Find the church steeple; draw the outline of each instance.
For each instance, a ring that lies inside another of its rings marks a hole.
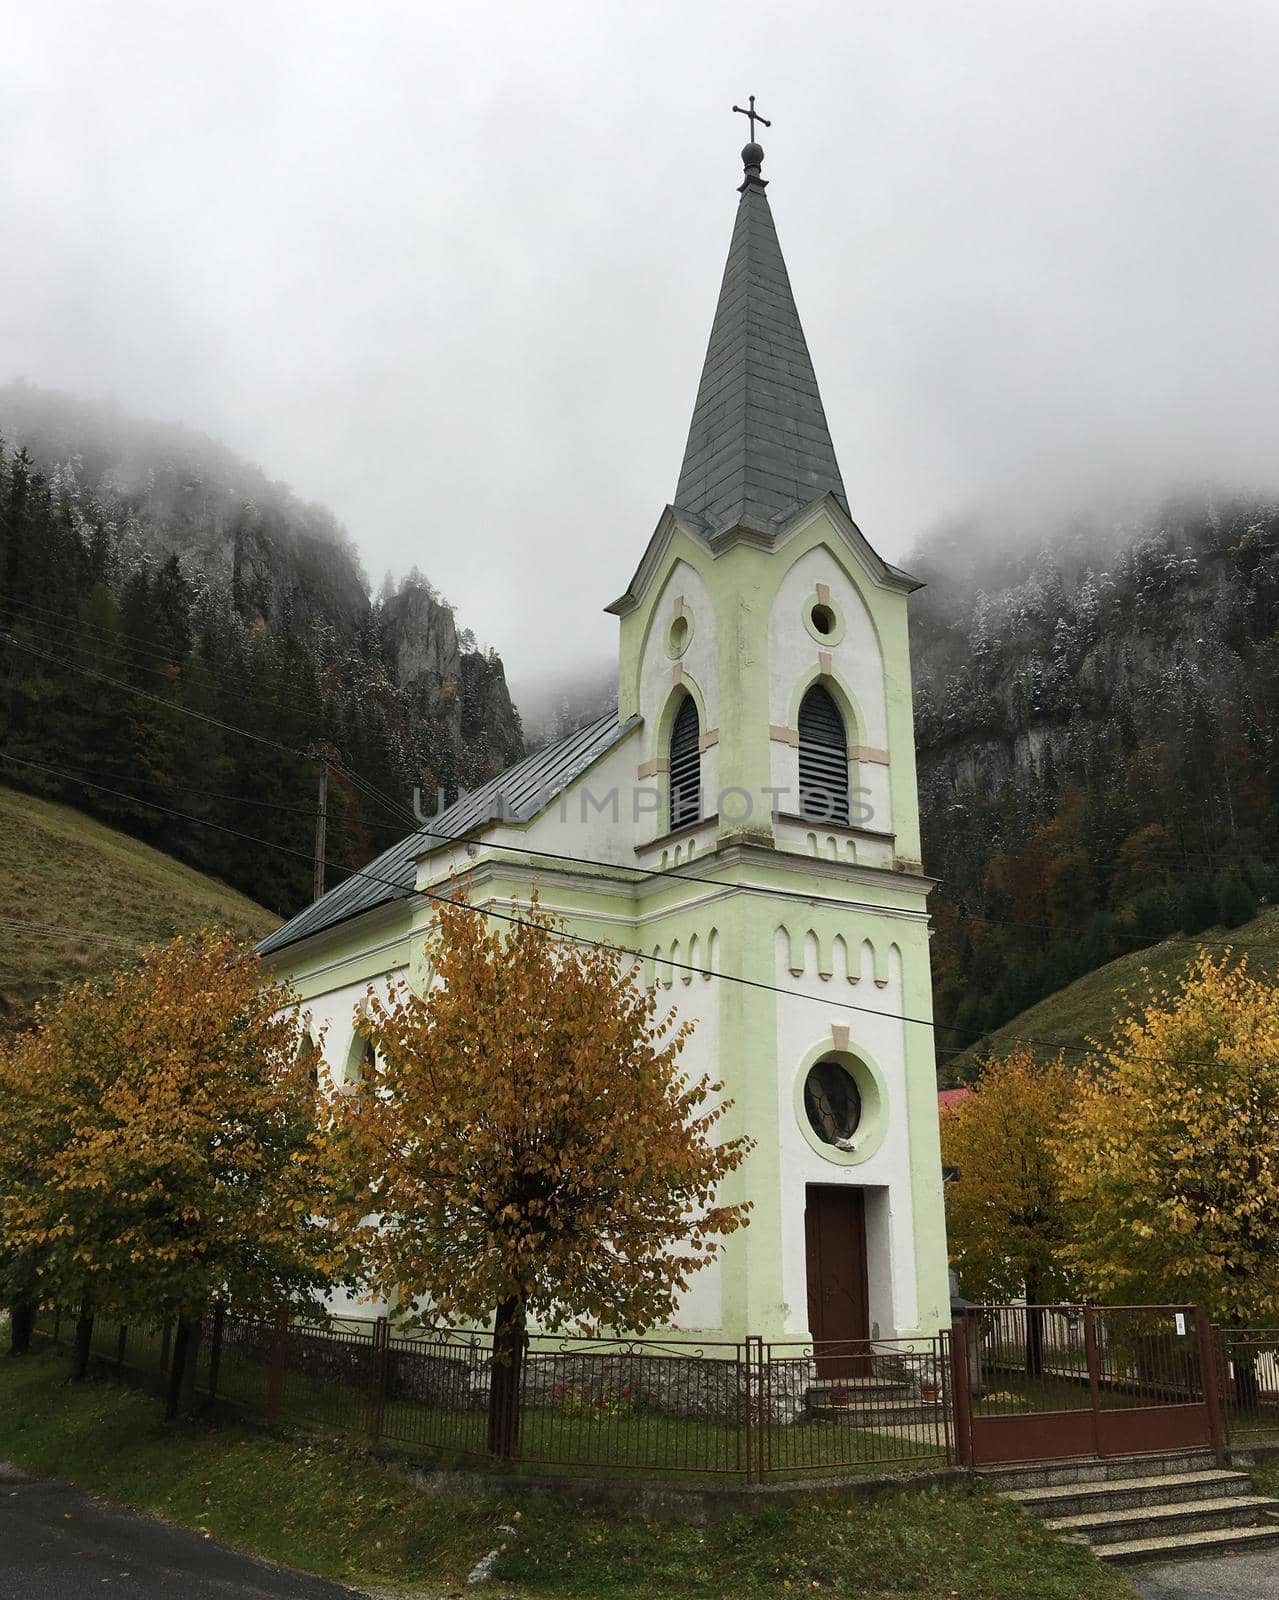
[[[761,176],[764,151],[752,140],[742,151],[745,174],[730,248],[675,497],[675,507],[703,518],[714,534],[742,526],[763,532],[825,492],[833,492],[847,510],[845,493],[811,361]]]

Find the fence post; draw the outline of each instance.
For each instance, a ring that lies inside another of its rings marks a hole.
[[[761,1485],[765,1482],[766,1468],[771,1459],[771,1439],[769,1431],[772,1423],[771,1400],[771,1346],[766,1348],[762,1335],[756,1337],[759,1409],[756,1431],[757,1460],[756,1464],[757,1480]]]
[[[971,1392],[971,1377],[969,1369],[966,1313],[952,1323],[950,1334],[951,1386],[953,1399],[955,1454],[957,1464],[970,1470],[973,1466]]]
[[[1101,1456],[1100,1433],[1101,1394],[1100,1383],[1100,1358],[1097,1340],[1094,1307],[1090,1304],[1084,1304],[1083,1311],[1084,1339],[1089,1385],[1094,1454]]]
[[[214,1307],[211,1327],[208,1385],[208,1391],[210,1402],[216,1399],[220,1370],[220,1364],[225,1318],[225,1306],[220,1303]]]
[[[287,1306],[281,1306],[275,1313],[272,1330],[266,1402],[266,1414],[269,1421],[278,1421],[282,1411],[289,1318],[289,1312]]]
[[[1206,1402],[1211,1444],[1219,1467],[1227,1465],[1229,1458],[1229,1445],[1223,1412],[1220,1372],[1217,1356],[1215,1332],[1201,1308],[1196,1307],[1195,1316],[1198,1339],[1201,1381]]]
[[[160,1357],[160,1374],[162,1378],[167,1375],[169,1368],[172,1334],[172,1320],[166,1318],[162,1325],[162,1331]]]
[[[374,1324],[373,1337],[371,1387],[368,1430],[371,1442],[377,1444],[382,1432],[387,1389],[389,1361],[389,1319],[384,1315],[377,1318]]]
[[[940,1420],[945,1459],[949,1465],[955,1461],[953,1426],[955,1413],[952,1395],[953,1381],[953,1365],[950,1347],[953,1329],[941,1328],[933,1340],[931,1346],[931,1370],[936,1387],[936,1414]]]
[[[753,1468],[751,1375],[750,1370],[751,1348],[748,1336],[745,1343],[738,1343],[737,1351],[738,1396],[741,1407],[739,1423],[739,1459],[744,1472],[744,1481],[748,1485],[752,1482]]]
[[[119,1328],[117,1343],[116,1357],[117,1365],[123,1366],[125,1360],[127,1337],[127,1325],[122,1323]]]

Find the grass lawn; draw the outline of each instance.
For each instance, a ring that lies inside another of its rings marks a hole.
[[[465,1592],[537,1600],[724,1600],[804,1593],[890,1600],[1131,1600],[1132,1590],[1120,1575],[1100,1567],[1087,1550],[1059,1543],[1011,1506],[955,1489],[903,1489],[870,1501],[832,1494],[796,1504],[775,1504],[698,1527],[576,1505],[572,1501],[426,1495],[406,1486],[381,1462],[232,1426],[164,1429],[154,1397],[105,1381],[68,1385],[65,1353],[44,1353],[0,1362],[0,1457],[61,1477],[278,1560],[347,1581],[416,1584],[432,1595],[461,1592],[466,1575],[483,1555],[500,1547],[494,1580]]]

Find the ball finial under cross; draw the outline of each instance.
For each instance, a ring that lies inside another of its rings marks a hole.
[[[747,116],[750,124],[750,140],[742,150],[742,159],[745,170],[745,182],[742,187],[744,191],[747,186],[764,187],[760,172],[764,154],[763,148],[755,140],[755,122],[760,122],[766,127],[771,126],[770,121],[755,110],[755,96],[750,95],[748,109],[735,105],[732,109],[734,113]]]

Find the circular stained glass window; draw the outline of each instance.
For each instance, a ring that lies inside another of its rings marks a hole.
[[[806,1116],[815,1134],[825,1143],[837,1146],[846,1145],[855,1132],[861,1119],[862,1103],[861,1096],[852,1073],[839,1060],[827,1059],[816,1063],[807,1074],[804,1090],[804,1104]]]

